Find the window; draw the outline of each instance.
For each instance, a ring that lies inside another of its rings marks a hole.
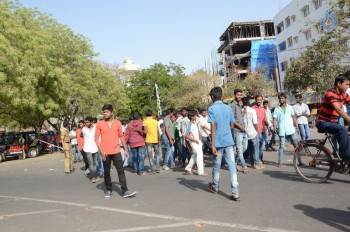
[[[286,27],[287,28],[291,25],[291,21],[289,16],[285,19]]]
[[[313,0],[314,5],[316,10],[320,8],[322,5],[322,0]]]
[[[292,22],[295,22],[296,21],[296,17],[297,16],[293,15],[291,17]]]
[[[281,52],[286,50],[286,42],[284,41],[278,45],[280,53]]]
[[[283,72],[287,71],[288,67],[288,61],[285,61],[281,63],[280,62],[281,70]]]
[[[305,39],[307,40],[311,39],[311,30],[309,29],[305,31],[304,30]]]
[[[301,10],[303,14],[304,17],[307,17],[308,16],[310,12],[309,11],[309,5],[305,5],[307,6],[304,6]]]
[[[283,21],[277,25],[276,28],[277,34],[280,34],[284,29],[284,25]]]
[[[288,47],[292,47],[293,45],[293,41],[292,37],[290,37],[287,39],[288,43]]]
[[[297,44],[298,42],[298,36],[294,36],[296,37],[293,37],[294,43]]]

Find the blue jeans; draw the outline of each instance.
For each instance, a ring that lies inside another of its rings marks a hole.
[[[97,163],[97,158],[98,154],[96,153],[86,152],[87,159],[89,164],[90,176],[92,177],[96,177]]]
[[[283,155],[285,143],[286,138],[289,138],[295,149],[298,145],[298,139],[296,133],[292,133],[294,134],[284,136],[280,136],[280,144],[278,154],[278,163],[282,163],[283,161]],[[300,162],[300,155],[298,156],[299,160],[299,164]]]
[[[334,122],[318,122],[317,121],[316,126],[320,132],[321,133],[326,133],[326,132],[334,134],[338,142],[339,146],[339,155],[342,157],[346,156],[350,156],[350,141],[348,133],[347,128]]]
[[[169,166],[174,167],[175,165],[173,153],[174,153],[174,147],[173,147],[168,139],[163,139],[163,143],[166,147],[166,152],[164,160],[163,166]]]
[[[254,165],[258,165],[260,160],[259,157],[259,139],[258,135],[252,139],[249,139],[248,142],[248,149],[250,161],[252,166]]]
[[[258,135],[259,137],[258,136],[259,140],[259,158],[262,162],[263,158],[263,151],[265,144],[264,137],[263,133],[259,133]]]
[[[145,151],[145,146],[139,146],[141,147],[131,148],[131,150],[132,156],[134,168],[137,173],[137,174],[141,175],[144,171],[144,165],[145,155],[146,149]]]
[[[310,135],[309,128],[308,124],[298,124],[299,129],[300,133],[301,140],[303,140],[303,141],[308,139]]]
[[[234,134],[234,140],[236,151],[237,159],[241,164],[243,169],[247,167],[244,159],[243,154],[246,150],[248,146],[247,136],[246,133],[239,131],[235,129]]]
[[[274,127],[272,126],[270,126],[268,130],[267,128],[266,130],[263,134],[264,137],[265,149],[269,148],[273,148],[272,147],[275,142],[275,134]],[[269,143],[268,141],[268,133],[269,129],[271,133],[271,138]]]
[[[72,144],[72,148],[74,160],[74,162],[79,162],[80,160],[80,152],[78,148],[78,145],[76,144]]]
[[[220,179],[219,181],[221,166],[221,162],[223,157],[224,157],[228,165],[230,179],[232,196],[237,197],[239,196],[239,186],[237,178],[237,174],[234,156],[233,147],[234,146],[228,146],[230,147],[218,148],[217,149],[217,156],[213,156],[213,160],[212,179],[212,186],[217,190],[219,189],[219,185]]]
[[[98,166],[99,176],[103,177],[102,176],[104,175],[104,171],[103,162],[101,154],[98,153],[97,156],[97,160]]]
[[[158,143],[146,143],[147,153],[147,154],[149,158],[150,167],[152,172],[155,173],[155,172],[160,170],[160,163],[159,150],[160,148]],[[155,156],[153,159],[152,147],[153,148]]]

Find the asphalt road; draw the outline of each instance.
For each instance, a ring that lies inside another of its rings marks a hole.
[[[286,164],[283,168],[276,168],[274,164],[277,158],[277,152],[264,152],[265,159],[272,162],[262,170],[253,170],[248,174],[238,173],[238,179],[240,186],[241,203],[229,200],[230,190],[227,170],[222,170],[220,192],[215,195],[207,191],[207,184],[211,179],[210,175],[206,177],[183,175],[183,169],[168,170],[156,175],[137,176],[128,170],[126,174],[129,188],[139,192],[135,198],[125,199],[121,197],[116,173],[114,169],[112,177],[115,192],[109,201],[104,199],[104,189],[103,180],[92,185],[80,169],[82,164],[76,165],[77,172],[68,175],[63,172],[63,154],[56,153],[25,160],[13,160],[0,163],[0,232],[78,231],[172,231],[350,231],[349,176],[334,173],[327,184],[311,184],[303,182],[295,172],[292,163],[291,148],[287,148],[284,159]],[[313,138],[322,136],[312,130]],[[205,171],[211,175],[211,167],[206,167]]]

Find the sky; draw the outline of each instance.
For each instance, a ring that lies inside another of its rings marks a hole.
[[[185,67],[185,72],[189,74],[205,66],[205,60],[208,61],[220,45],[219,37],[232,22],[264,20],[272,20],[275,15],[292,0],[18,0],[24,7],[35,8],[49,14],[59,22],[66,25],[76,33],[81,34],[88,38],[98,54],[97,60],[108,63],[121,65],[125,58],[131,58],[142,68],[149,68],[152,64],[159,63],[167,64],[171,62]]]

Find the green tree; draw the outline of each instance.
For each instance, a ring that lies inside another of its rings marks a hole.
[[[162,109],[175,106],[177,101],[177,97],[180,92],[185,77],[184,70],[182,66],[173,64],[167,65],[156,63],[149,68],[141,70],[140,72],[136,72],[133,76],[131,76],[127,83],[127,93],[131,101],[130,106],[131,111],[138,111],[143,114],[148,108],[154,111],[152,112],[157,112],[156,103],[156,99],[154,96],[154,87],[156,83],[159,88],[159,97],[160,95]]]
[[[265,75],[261,73],[249,73],[245,79],[241,80],[237,79],[238,80],[229,82],[224,90],[224,98],[226,98],[233,97],[235,88],[236,89],[242,89],[247,97],[254,98],[257,94],[261,94],[266,97],[270,97],[275,95],[276,93],[275,87],[273,81],[268,81]]]

